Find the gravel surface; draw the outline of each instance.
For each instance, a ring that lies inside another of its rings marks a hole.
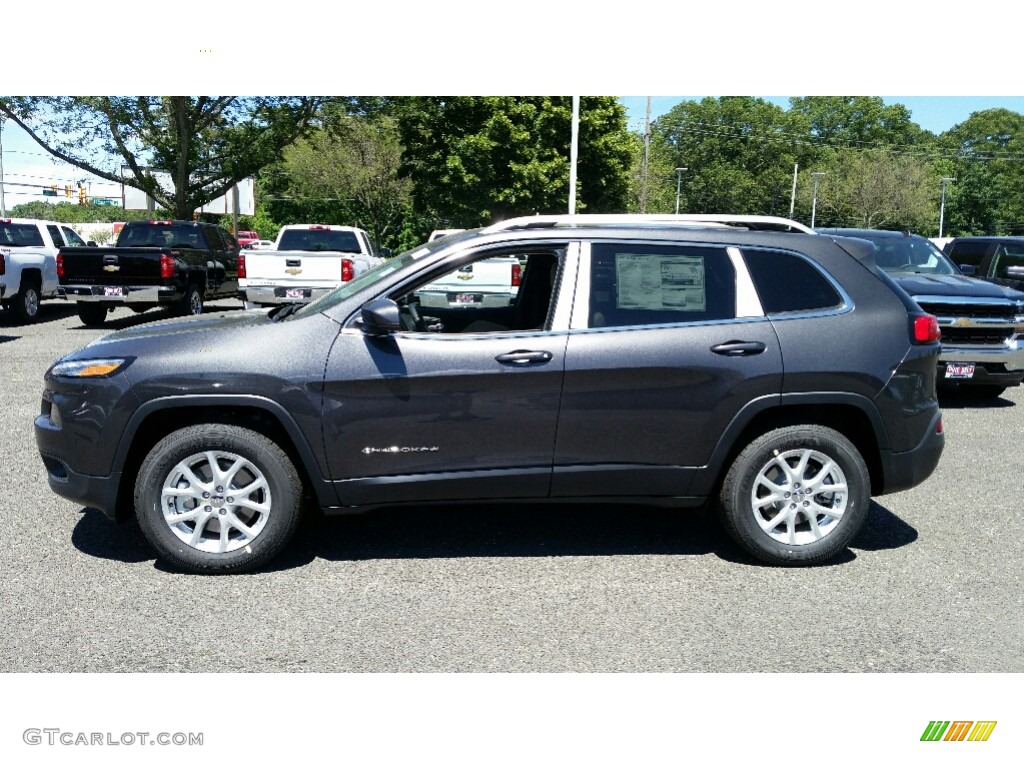
[[[865,529],[838,562],[817,568],[783,569],[754,565],[723,533],[712,515],[621,506],[489,506],[407,509],[340,518],[307,514],[296,540],[268,569],[252,575],[207,577],[178,574],[156,560],[134,526],[119,526],[50,492],[31,429],[39,408],[43,373],[53,360],[107,331],[82,328],[70,302],[43,302],[41,322],[25,327],[0,312],[2,481],[6,491],[0,498],[0,670],[8,672],[148,672],[208,671],[745,672],[1024,672],[1024,524],[1021,512],[1021,449],[1024,391],[1012,390],[995,402],[945,398],[946,451],[935,474],[917,489],[875,499]],[[116,311],[107,330],[160,318],[163,313]],[[238,302],[211,303],[207,311],[234,311]]]

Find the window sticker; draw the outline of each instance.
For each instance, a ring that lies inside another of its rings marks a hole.
[[[617,304],[618,309],[668,310],[705,312],[707,304],[704,261],[703,256],[639,254],[618,253],[616,258]]]

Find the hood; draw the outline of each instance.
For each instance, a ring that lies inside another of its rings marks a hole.
[[[1024,305],[1024,292],[1019,291],[982,280],[962,275],[933,275],[906,273],[888,273],[890,277],[912,296],[948,296],[970,298],[990,298],[1003,299]]]
[[[91,342],[86,348],[96,353],[96,347],[106,345],[145,340],[152,342],[169,342],[185,335],[194,336],[205,334],[226,335],[236,330],[264,324],[270,322],[265,311],[248,311],[236,312],[230,312],[184,317],[146,323],[107,334]]]

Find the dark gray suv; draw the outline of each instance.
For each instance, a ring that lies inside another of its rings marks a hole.
[[[522,218],[439,240],[398,256],[309,305],[158,322],[112,333],[57,361],[46,374],[41,416],[34,421],[37,441],[54,492],[122,521],[134,515],[157,553],[178,567],[204,573],[257,568],[282,550],[296,528],[305,493],[329,514],[404,504],[522,501],[644,502],[689,507],[715,502],[731,535],[753,556],[770,564],[808,564],[826,561],[848,546],[866,519],[870,496],[910,488],[929,477],[945,442],[935,388],[939,326],[876,266],[868,242],[762,230],[763,219],[736,224],[579,216]],[[467,289],[427,306],[421,296],[430,284],[485,259],[509,256],[520,261],[519,286],[507,304],[498,307]]]

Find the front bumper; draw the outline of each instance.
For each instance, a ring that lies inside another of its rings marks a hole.
[[[116,503],[121,476],[120,472],[104,477],[95,477],[75,472],[61,459],[41,453],[42,460],[47,471],[47,479],[50,489],[56,494],[85,507],[99,509],[109,520],[116,521]]]
[[[938,380],[939,384],[979,385],[1018,386],[1024,379],[1024,349],[1018,340],[1014,339],[1006,345],[974,348],[967,346],[943,346],[939,357],[938,370]],[[968,378],[947,378],[947,363],[975,364],[974,374]]]

